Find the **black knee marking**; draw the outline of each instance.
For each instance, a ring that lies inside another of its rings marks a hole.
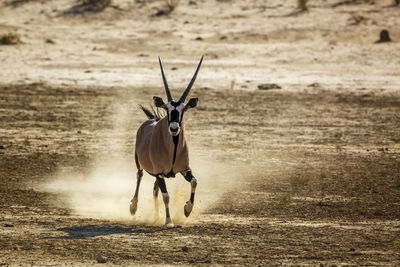
[[[194,198],[195,194],[196,193],[192,192],[190,198],[190,200],[193,204],[194,202]]]
[[[153,196],[156,197],[158,196],[159,187],[157,179],[154,184],[153,191]]]
[[[159,176],[157,176],[157,179],[156,177],[158,185],[162,193],[167,193],[167,189],[166,187],[165,180]]]
[[[192,174],[191,170],[188,170],[184,176],[185,179],[189,182],[191,182],[192,178],[194,178],[194,176]]]

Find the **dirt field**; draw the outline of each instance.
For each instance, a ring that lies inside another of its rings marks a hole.
[[[325,266],[372,265],[399,266],[400,259],[400,56],[399,7],[391,6],[391,1],[348,1],[334,7],[339,1],[309,1],[309,12],[295,14],[296,1],[218,1],[214,0],[182,1],[170,15],[155,16],[163,8],[163,1],[118,1],[101,11],[87,11],[72,0],[2,1],[0,9],[0,35],[10,32],[19,33],[22,43],[15,45],[0,45],[0,219],[0,266],[17,265],[94,265],[96,254],[108,256],[108,265],[321,265]],[[192,169],[199,182],[194,211],[187,220],[183,215],[183,206],[190,193],[190,186],[180,175],[167,181],[175,227],[164,227],[164,212],[156,214],[153,208],[152,189],[153,177],[145,174],[140,192],[138,213],[132,218],[128,212],[135,185],[134,147],[136,130],[145,119],[137,104],[151,105],[152,95],[164,96],[157,58],[162,55],[172,93],[178,96],[189,81],[202,53],[205,60],[191,95],[199,97],[199,106],[185,115],[186,131],[189,144]],[[374,44],[382,29],[389,29],[393,42]],[[276,84],[282,89],[258,90],[260,84]]]

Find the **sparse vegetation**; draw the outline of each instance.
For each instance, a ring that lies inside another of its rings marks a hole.
[[[180,0],[165,0],[165,3],[167,8],[169,12],[170,13],[174,11],[177,7],[179,4]]]
[[[80,2],[84,5],[91,6],[95,8],[105,8],[111,5],[112,1],[113,0],[80,0]]]
[[[297,8],[303,11],[307,11],[308,9],[306,4],[307,0],[298,0],[298,2],[297,0],[298,4]]]
[[[344,135],[340,132],[336,132],[334,135],[334,138],[338,140],[340,140],[343,136]]]
[[[164,7],[162,7],[162,9],[157,11],[157,13],[152,16],[154,16],[156,17],[169,15],[170,14],[176,9],[179,4],[180,0],[164,0]]]
[[[400,176],[399,176],[397,177],[396,177],[394,182],[395,186],[396,187],[400,187]]]
[[[15,6],[21,5],[29,2],[36,1],[38,0],[13,0],[8,2],[7,1],[6,5],[10,5]]]
[[[20,38],[20,35],[16,33],[10,32],[6,34],[0,36],[0,44],[3,45],[14,45],[21,44],[22,42]]]
[[[337,144],[335,147],[336,151],[339,153],[341,153],[343,151],[343,147],[341,145]]]
[[[279,195],[279,202],[283,204],[290,204],[292,201],[292,196],[290,194],[286,193],[286,194]]]
[[[304,187],[306,185],[310,182],[312,178],[310,174],[296,174],[298,175],[293,175],[289,177],[289,181],[292,188],[296,189],[300,187]]]
[[[354,14],[350,17],[349,21],[351,22],[351,25],[359,25],[361,23],[366,21],[367,19],[367,18],[361,15],[355,14]]]

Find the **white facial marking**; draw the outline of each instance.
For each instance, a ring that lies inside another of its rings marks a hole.
[[[169,112],[174,109],[174,108],[169,101],[167,104],[167,107]]]
[[[168,102],[166,106],[167,106],[168,111],[170,118],[171,116],[172,109],[173,110],[177,110],[179,113],[179,121],[183,120],[182,119],[182,112],[185,106],[185,105],[186,104],[182,103],[178,106],[176,107],[172,106],[170,102]]]
[[[170,124],[170,128],[173,130],[175,130],[179,128],[179,123],[175,122],[171,122]]]

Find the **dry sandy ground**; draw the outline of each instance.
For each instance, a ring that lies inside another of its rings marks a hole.
[[[391,1],[355,1],[332,8],[337,1],[310,1],[309,12],[294,15],[295,1],[183,1],[170,16],[152,16],[164,7],[162,0],[142,4],[132,1],[114,1],[115,5],[100,12],[82,12],[73,0],[38,0],[14,5],[2,0],[0,11],[0,34],[14,31],[20,34],[23,45],[0,46],[0,110],[0,265],[94,265],[97,253],[108,256],[108,264],[133,265],[356,265],[400,265],[400,82],[399,7],[390,7]],[[133,157],[136,130],[145,117],[138,109],[138,104],[150,105],[153,94],[164,96],[157,60],[162,55],[173,94],[178,95],[188,82],[202,53],[207,56],[191,94],[200,98],[199,106],[186,115],[186,131],[190,146],[192,168],[199,182],[193,214],[187,220],[183,215],[183,205],[189,196],[190,186],[179,176],[166,182],[171,195],[172,215],[176,228],[163,227],[163,212],[154,212],[151,191],[154,177],[145,175],[140,194],[138,214],[132,218],[129,214],[129,204],[135,184],[135,168]],[[380,30],[387,28],[394,42],[374,45]],[[275,83],[283,88],[272,90],[257,90],[260,83]]]

